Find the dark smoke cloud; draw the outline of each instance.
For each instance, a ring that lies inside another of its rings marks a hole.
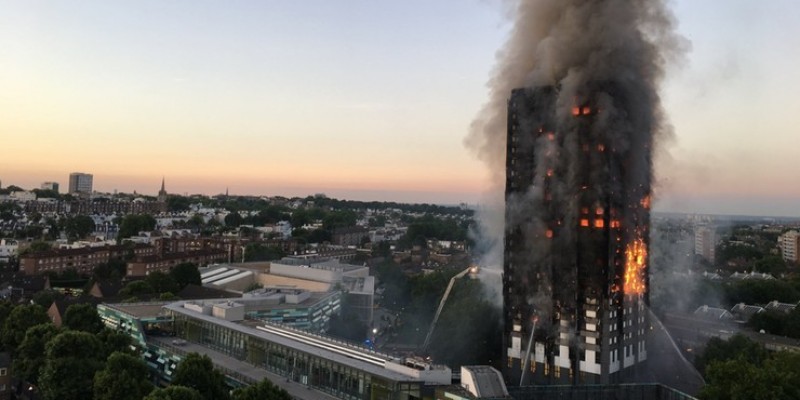
[[[688,43],[674,32],[675,21],[664,0],[520,0],[509,4],[514,25],[506,44],[497,54],[497,64],[488,83],[489,99],[474,120],[465,143],[489,168],[494,186],[477,215],[480,222],[479,239],[495,245],[484,253],[482,264],[491,267],[502,268],[502,242],[504,223],[504,202],[507,102],[512,90],[520,87],[559,86],[557,124],[568,132],[569,111],[577,100],[582,101],[591,82],[614,82],[635,98],[626,100],[622,109],[610,98],[601,96],[595,100],[608,111],[597,122],[595,128],[606,130],[609,140],[622,152],[642,145],[651,148],[670,135],[670,127],[665,121],[658,90],[669,64],[679,58]],[[530,209],[540,195],[535,189],[517,202],[509,201],[510,215],[535,217],[536,210]],[[650,191],[652,157],[650,151],[644,151],[637,163],[642,165],[641,176],[633,179],[642,183],[645,190]],[[574,183],[568,173],[561,177],[564,187],[554,187],[554,191],[570,192]],[[537,168],[535,180],[540,179],[545,168]],[[565,162],[579,154],[564,154]]]

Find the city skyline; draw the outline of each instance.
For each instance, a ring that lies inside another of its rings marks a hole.
[[[323,192],[334,197],[440,203],[479,202],[492,183],[483,165],[462,145],[470,124],[487,97],[485,85],[510,25],[503,8],[494,2],[469,2],[458,7],[420,2],[367,4],[311,2],[300,4],[237,3],[223,6],[208,2],[148,2],[110,4],[92,3],[1,2],[5,11],[0,18],[0,100],[0,129],[6,145],[0,173],[3,186],[13,184],[32,189],[49,180],[65,186],[70,171],[93,173],[96,190],[156,194],[165,175],[168,193],[223,193],[294,196]],[[789,39],[800,32],[794,21],[800,14],[800,6],[787,0],[755,5],[742,1],[701,3],[684,0],[674,2],[679,32],[691,42],[692,49],[678,67],[672,67],[662,96],[676,135],[667,157],[657,154],[654,210],[707,213],[800,216],[800,189],[793,184],[800,176],[794,165],[792,112],[799,83],[787,78],[800,64]]]

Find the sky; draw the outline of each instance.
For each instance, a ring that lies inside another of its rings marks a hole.
[[[222,193],[301,196],[316,193],[351,199],[449,203],[478,202],[490,185],[487,169],[462,145],[471,121],[488,97],[486,84],[511,24],[500,0],[426,1],[205,1],[201,0],[75,1],[0,0],[0,182],[34,189],[45,181],[58,181],[65,189],[70,171],[93,173],[95,190],[156,194],[164,176],[169,193]],[[683,61],[671,67],[661,95],[675,134],[657,153],[656,211],[800,216],[800,169],[797,164],[800,141],[794,119],[798,109],[800,55],[795,46],[800,35],[800,4],[795,0],[681,0],[672,2],[680,33],[692,44]]]

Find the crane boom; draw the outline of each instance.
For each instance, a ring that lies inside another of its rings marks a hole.
[[[445,291],[444,295],[440,301],[433,320],[424,341],[422,349],[426,351],[428,347],[440,315],[454,285],[456,280],[461,278],[470,273],[477,273],[477,266],[471,266],[466,269],[451,278]]]

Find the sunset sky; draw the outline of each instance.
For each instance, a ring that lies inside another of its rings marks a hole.
[[[0,178],[4,187],[11,184],[33,189],[44,181],[59,181],[65,190],[69,172],[92,172],[96,190],[155,194],[164,175],[169,192],[217,194],[228,188],[232,194],[305,195],[320,192],[343,198],[450,203],[478,201],[489,185],[486,169],[462,144],[470,123],[487,97],[486,83],[510,25],[500,0],[428,1],[195,1],[0,1]],[[682,0],[673,2],[679,32],[692,43],[683,63],[672,68],[663,95],[676,138],[658,155],[656,210],[771,215],[800,215],[800,139],[796,121],[800,88],[800,4],[795,0]]]

